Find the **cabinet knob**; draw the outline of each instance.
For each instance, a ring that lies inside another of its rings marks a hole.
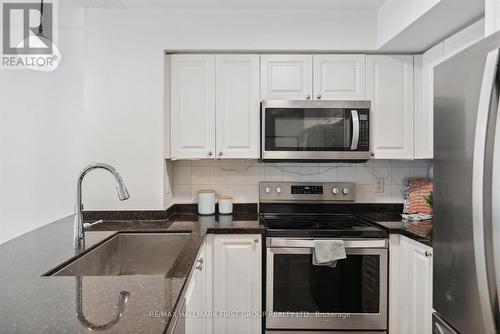
[[[321,94],[318,94],[317,97],[317,99],[321,99]]]
[[[306,99],[309,99],[307,100],[311,99],[311,95],[306,95]]]
[[[432,255],[432,253],[428,251],[425,251],[425,256],[427,257],[431,257]]]
[[[217,154],[220,156],[224,155],[223,154],[223,152],[221,151]]]
[[[255,244],[259,242],[259,240],[258,239],[254,239],[254,242]]]
[[[203,265],[203,258],[201,258],[197,261],[198,265],[194,268],[197,270],[202,271]]]
[[[212,156],[213,154],[212,150],[211,152],[210,150],[208,153],[208,156]]]

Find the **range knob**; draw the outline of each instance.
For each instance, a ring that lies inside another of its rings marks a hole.
[[[349,194],[350,192],[349,188],[343,188],[342,193],[345,195]]]
[[[267,193],[271,193],[272,190],[271,187],[267,186],[265,188],[265,192]]]
[[[339,192],[339,188],[335,187],[333,187],[332,190],[331,190],[334,195],[338,194]]]
[[[276,193],[278,193],[278,194],[282,193],[282,187],[281,186],[277,186],[276,189]]]

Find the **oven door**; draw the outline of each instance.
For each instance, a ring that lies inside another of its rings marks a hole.
[[[269,238],[274,240],[267,249],[267,269],[266,306],[267,310],[266,329],[336,330],[387,330],[387,315],[388,253],[386,240],[371,240],[345,241],[347,259],[337,261],[335,268],[312,265],[312,240],[288,240],[284,238]]]
[[[261,159],[266,160],[357,160],[362,159],[366,160],[370,158],[370,154],[365,146],[360,151],[360,116],[357,110],[352,109],[353,101],[264,101],[262,108],[262,150]]]

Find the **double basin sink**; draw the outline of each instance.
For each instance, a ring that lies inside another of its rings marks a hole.
[[[43,276],[107,276],[130,275],[162,275],[167,274],[173,265],[187,241],[191,233],[118,233],[109,239],[91,249],[87,252],[68,263],[63,264]]]

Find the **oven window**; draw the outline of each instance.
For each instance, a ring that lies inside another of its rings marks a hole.
[[[380,277],[380,259],[378,255],[348,255],[346,259],[338,261],[335,268],[312,265],[312,254],[274,254],[273,312],[318,312],[323,313],[327,312],[336,313],[379,313]]]
[[[352,125],[349,117],[346,117],[343,109],[316,109],[268,108],[265,112],[265,149],[268,151],[339,151],[350,150],[351,130]]]

